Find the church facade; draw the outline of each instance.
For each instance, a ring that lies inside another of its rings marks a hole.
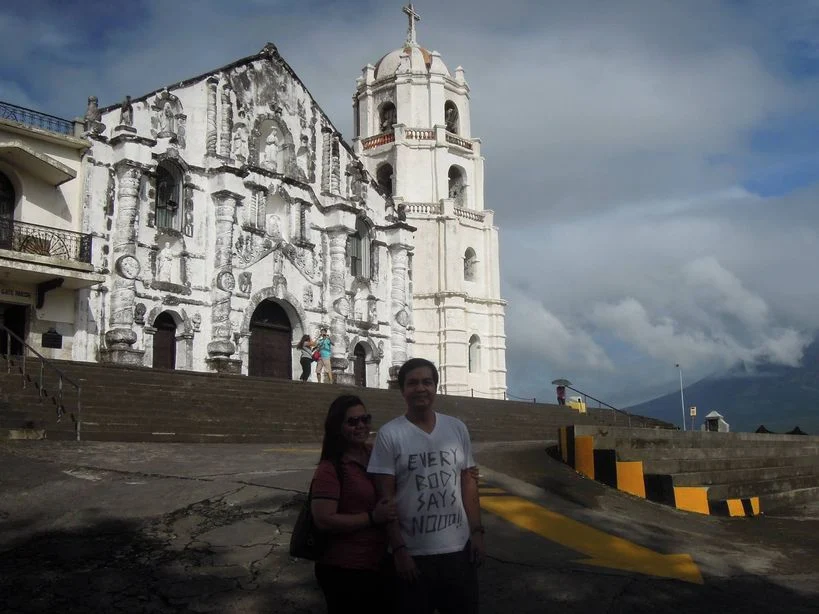
[[[88,232],[94,234],[94,261],[109,273],[105,284],[85,292],[79,338],[74,340],[75,358],[168,368],[222,371],[272,377],[292,378],[301,371],[293,347],[305,333],[314,338],[321,327],[327,327],[334,342],[332,362],[340,381],[378,387],[387,386],[390,367],[406,360],[412,335],[403,314],[413,310],[405,265],[412,247],[412,227],[398,219],[392,206],[272,44],[261,52],[221,69],[110,108],[96,109],[91,99],[85,121],[91,147],[84,159],[84,218]]]
[[[20,334],[47,357],[294,379],[301,372],[295,347],[300,338],[328,327],[333,343],[332,366],[338,382],[386,388],[398,366],[411,356],[425,356],[440,366],[442,393],[502,397],[505,393],[504,303],[499,292],[497,228],[483,201],[483,162],[479,140],[470,135],[469,88],[459,66],[453,77],[437,54],[415,43],[415,13],[409,5],[410,27],[405,45],[364,69],[354,96],[355,135],[351,145],[346,142],[272,44],[255,55],[163,89],[101,109],[93,96],[77,134],[60,137],[75,150],[76,170],[70,178],[73,207],[71,230],[84,239],[84,252],[70,283],[55,291],[43,281],[28,296],[38,295],[38,307],[21,316]],[[7,217],[12,220],[37,219],[42,207],[23,190],[8,189]],[[59,350],[36,344],[36,330],[58,327],[63,339]],[[73,306],[73,317],[37,322],[52,311],[57,299]],[[15,178],[16,170],[0,159],[0,171]],[[77,258],[65,256],[52,277]]]

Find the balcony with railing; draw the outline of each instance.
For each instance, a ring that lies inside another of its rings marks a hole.
[[[71,231],[52,228],[5,218],[0,218],[0,249],[10,250],[16,252],[87,264],[91,264],[91,251],[92,239],[91,235]]]
[[[30,127],[71,136],[74,134],[74,122],[58,117],[15,105],[6,102],[0,101],[0,119],[13,121]]]

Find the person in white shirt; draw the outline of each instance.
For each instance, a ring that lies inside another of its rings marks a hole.
[[[481,523],[477,479],[468,430],[460,420],[433,410],[439,378],[435,365],[428,360],[416,358],[408,361],[400,368],[398,376],[399,387],[407,405],[407,413],[389,422],[379,430],[367,470],[374,476],[380,499],[395,499],[399,519],[388,524],[389,545],[394,559],[397,579],[397,611],[408,614],[431,614],[437,608],[441,614],[476,614],[478,610],[477,568],[485,559],[484,530]]]

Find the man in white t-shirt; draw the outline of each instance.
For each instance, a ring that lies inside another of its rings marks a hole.
[[[374,475],[380,498],[395,498],[399,519],[388,525],[389,540],[398,579],[396,595],[399,612],[410,614],[431,614],[437,608],[441,614],[477,614],[478,607],[477,567],[483,562],[485,555],[476,473],[468,430],[461,420],[433,411],[438,382],[438,372],[434,364],[424,359],[416,358],[408,361],[400,368],[398,378],[399,386],[407,404],[406,414],[389,422],[379,430],[367,471]]]

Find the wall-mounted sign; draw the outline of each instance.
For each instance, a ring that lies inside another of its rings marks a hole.
[[[690,409],[690,415],[691,417],[695,417],[697,414],[697,407],[695,406],[691,406]]]
[[[62,343],[63,337],[53,327],[48,329],[48,331],[42,334],[41,344],[43,348],[62,349]]]
[[[28,289],[18,287],[0,286],[0,302],[9,302],[30,304],[33,302],[34,292]]]

